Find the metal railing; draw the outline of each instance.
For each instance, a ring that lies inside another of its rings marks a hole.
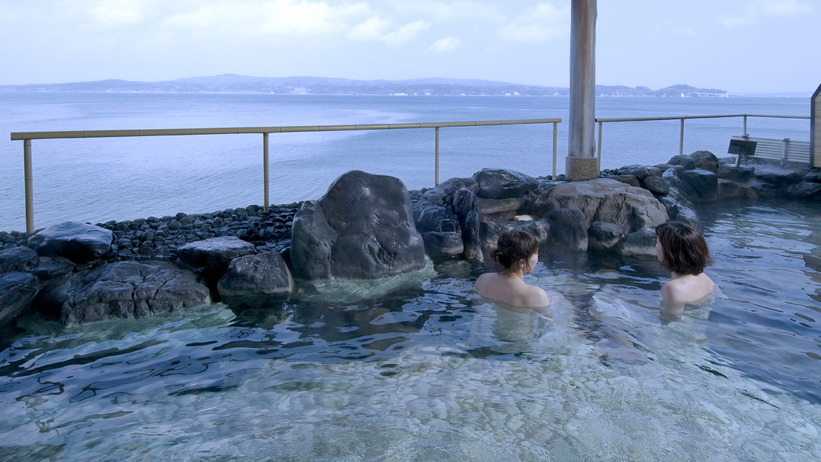
[[[22,140],[24,145],[25,204],[26,212],[26,231],[28,236],[34,233],[33,209],[33,180],[31,154],[31,140],[38,139],[100,138],[119,137],[166,136],[191,135],[240,134],[263,134],[264,212],[269,213],[269,175],[268,162],[269,152],[268,137],[269,133],[319,132],[338,131],[407,129],[418,128],[435,128],[435,185],[439,185],[439,129],[443,127],[464,127],[535,124],[553,124],[553,178],[556,178],[557,150],[557,124],[562,122],[560,118],[539,119],[419,123],[348,125],[256,127],[167,129],[72,131],[28,132],[11,133],[11,141]]]
[[[747,126],[747,117],[772,118],[799,119],[804,119],[809,120],[810,116],[767,115],[751,114],[730,114],[728,115],[701,115],[679,116],[649,117],[621,118],[596,118],[595,121],[599,123],[598,134],[598,145],[597,149],[598,165],[599,170],[601,170],[602,140],[603,123],[608,122],[626,122],[649,121],[680,120],[681,127],[680,132],[679,154],[682,155],[684,148],[684,121],[688,119],[700,119],[723,118],[743,117],[743,136],[748,137]]]

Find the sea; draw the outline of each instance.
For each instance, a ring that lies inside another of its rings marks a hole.
[[[34,225],[38,229],[69,220],[94,223],[188,213],[203,213],[264,203],[263,142],[260,134],[32,140]],[[7,137],[13,132],[373,124],[559,118],[557,174],[563,173],[567,152],[569,99],[565,97],[482,96],[370,96],[348,95],[200,94],[5,92],[0,93],[0,126]],[[270,204],[283,204],[320,198],[337,176],[354,169],[398,177],[410,190],[435,186],[435,129],[418,129],[270,134]],[[453,177],[467,177],[484,168],[509,168],[537,177],[553,173],[553,124],[446,128],[440,129],[440,182]],[[599,97],[596,101],[597,118],[740,114],[809,116],[810,98],[721,98]],[[679,153],[680,121],[604,123],[602,132],[601,167],[607,169],[636,163],[661,164]],[[25,231],[23,141],[0,142],[0,231]],[[706,149],[721,157],[726,156],[730,137],[743,134],[742,117],[685,121],[684,154]],[[753,136],[809,140],[809,120],[749,118],[747,130]]]

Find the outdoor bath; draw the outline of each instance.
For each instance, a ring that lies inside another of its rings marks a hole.
[[[539,264],[527,282],[558,291],[567,301],[554,300],[552,320],[527,312],[512,312],[485,302],[471,288],[476,276],[464,262],[439,263],[436,276],[423,285],[355,303],[330,304],[293,299],[274,309],[231,310],[221,303],[154,317],[66,328],[32,314],[18,323],[28,330],[0,356],[0,399],[5,416],[2,423],[3,455],[18,460],[65,459],[275,460],[729,460],[816,459],[821,456],[817,434],[821,417],[818,358],[818,269],[806,265],[821,247],[817,203],[778,204],[763,202],[699,211],[715,264],[706,270],[725,295],[687,312],[680,321],[661,321],[659,283],[669,275],[651,258],[624,259],[590,253],[586,258],[542,247]]]

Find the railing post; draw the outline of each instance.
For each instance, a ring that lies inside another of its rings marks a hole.
[[[747,126],[747,116],[746,113],[743,117],[743,137],[746,138],[748,137]]]
[[[31,147],[31,139],[24,139],[24,165],[25,187],[25,199],[26,221],[26,230],[27,236],[31,236],[34,232],[33,209],[33,195],[32,170]]]
[[[602,130],[603,122],[599,121],[598,142],[597,154],[598,160],[598,168],[600,172],[601,170],[601,160],[602,138]]]
[[[440,127],[435,127],[435,186],[438,186],[439,182],[439,131]]]
[[[264,213],[267,214],[269,213],[269,164],[268,160],[269,154],[269,133],[263,133],[263,152],[264,196]]]
[[[680,150],[679,155],[683,155],[684,139],[684,123],[685,119],[681,117],[680,137]]]
[[[553,181],[557,181],[557,124],[555,121],[553,124],[553,175],[552,177]]]
[[[782,157],[782,164],[786,162],[787,160],[788,152],[788,148],[790,140],[790,138],[783,138],[784,146]]]

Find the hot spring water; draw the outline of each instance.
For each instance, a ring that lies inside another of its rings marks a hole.
[[[658,285],[670,275],[652,260],[563,255],[546,248],[528,282],[555,290],[551,320],[528,311],[510,311],[486,302],[471,289],[476,274],[460,262],[437,265],[432,279],[364,301],[335,303],[307,296],[272,307],[233,311],[221,304],[145,319],[106,322],[68,329],[34,315],[19,323],[28,330],[0,352],[0,454],[3,460],[40,460],[51,457],[81,460],[581,460],[819,460],[821,413],[819,325],[821,272],[804,263],[821,254],[819,205],[756,204],[732,210],[699,211],[716,264],[706,271],[720,285],[723,295],[687,311],[679,321],[661,315]]]

